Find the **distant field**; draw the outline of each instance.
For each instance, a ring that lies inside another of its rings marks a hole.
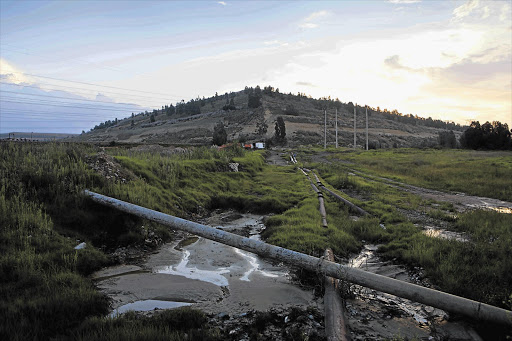
[[[345,161],[352,162],[347,167],[367,172],[378,176],[387,177],[413,185],[447,191],[463,192],[472,195],[495,198],[501,200],[512,201],[512,152],[508,151],[441,150],[392,149],[390,150],[376,150],[352,152],[342,151],[333,153],[329,158],[334,161]]]
[[[308,168],[317,170],[326,184],[347,199],[366,210],[379,222],[383,223],[387,229],[362,229],[357,239],[380,244],[379,253],[384,257],[410,265],[422,267],[430,280],[443,290],[462,296],[508,308],[512,307],[512,258],[512,214],[500,213],[494,211],[477,209],[459,213],[454,209],[454,202],[432,200],[395,186],[381,177],[391,178],[409,184],[444,190],[458,191],[481,196],[510,200],[512,196],[512,152],[488,152],[457,150],[435,150],[401,149],[396,150],[360,151],[310,148],[299,151],[299,157]],[[425,225],[463,233],[469,238],[469,242],[434,238],[424,234]],[[339,211],[347,209],[340,207],[334,211],[328,207],[335,205],[327,200],[327,209],[337,225],[346,230],[347,222],[340,219]],[[354,170],[362,171],[370,176],[354,176]]]

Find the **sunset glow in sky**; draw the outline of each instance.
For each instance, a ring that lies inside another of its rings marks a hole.
[[[68,92],[94,99],[100,98],[154,108],[181,100],[240,90],[246,86],[271,85],[285,92],[302,92],[315,97],[328,96],[371,106],[466,124],[471,120],[507,122],[512,127],[512,1],[422,1],[418,0],[298,2],[272,1],[157,1],[55,1],[2,1],[0,5],[0,64],[1,82],[29,85],[51,90],[50,84]],[[127,117],[130,113],[117,112],[115,117]],[[61,80],[71,80],[82,83],[66,83]],[[87,123],[82,129],[92,128]]]

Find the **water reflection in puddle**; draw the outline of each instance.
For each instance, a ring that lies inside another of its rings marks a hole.
[[[496,211],[500,213],[512,214],[512,208],[508,207],[487,207],[490,209]]]
[[[249,277],[252,273],[256,271],[264,276],[269,277],[275,278],[280,277],[276,274],[271,273],[259,269],[259,262],[257,257],[252,255],[251,254],[236,248],[235,247],[235,252],[246,259],[249,263],[250,265],[250,269],[248,269],[240,279],[240,280],[245,281],[250,281]]]
[[[450,240],[455,240],[461,242],[468,242],[469,240],[467,237],[460,233],[455,232],[437,228],[429,226],[425,226],[425,228],[422,232],[427,236],[434,238],[438,238]]]
[[[185,249],[183,258],[178,265],[174,266],[168,266],[158,267],[154,269],[154,272],[175,275],[183,276],[190,279],[195,279],[211,283],[220,286],[228,286],[228,279],[222,275],[230,272],[230,270],[226,268],[220,268],[217,270],[202,270],[195,267],[187,267],[189,260],[190,255],[190,251],[186,250]]]
[[[429,318],[436,317],[442,317],[446,315],[444,311],[392,295],[356,285],[351,288],[355,294],[364,300],[372,300],[380,302],[382,304],[398,308],[405,313],[415,319],[418,324],[423,325],[427,324]],[[375,254],[378,248],[376,245],[365,245],[359,254],[352,258],[348,262],[348,266],[383,275],[388,274],[390,277],[398,279],[400,274],[405,274],[407,273],[398,266],[382,260]]]
[[[190,305],[193,303],[181,302],[166,301],[156,300],[143,300],[139,301],[135,301],[135,302],[123,305],[114,310],[110,315],[111,317],[115,317],[124,313],[128,311],[151,311],[157,309],[171,309]]]

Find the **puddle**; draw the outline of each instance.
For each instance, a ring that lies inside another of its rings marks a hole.
[[[348,264],[352,267],[359,268],[363,268],[363,269],[368,266],[368,259],[372,258],[374,254],[378,247],[374,245],[365,245],[365,246],[361,252],[355,257],[351,259],[350,260]]]
[[[447,315],[444,311],[392,295],[384,293],[374,290],[359,286],[354,286],[354,290],[361,299],[366,300],[376,301],[387,306],[392,306],[401,310],[403,314],[411,317],[420,325],[426,325],[432,317],[443,318]],[[382,261],[375,253],[378,248],[376,245],[365,245],[362,251],[356,256],[349,260],[349,266],[363,269],[370,272],[379,274],[404,281],[410,282],[409,275],[405,269],[400,266],[394,265],[386,261]]]
[[[128,311],[151,311],[157,309],[172,309],[185,306],[189,306],[193,303],[181,302],[166,301],[156,300],[140,300],[142,301],[137,301],[123,305],[114,310],[110,315],[110,317],[115,317],[124,313]]]
[[[464,234],[437,228],[435,227],[429,226],[425,226],[423,231],[421,232],[424,234],[430,237],[434,238],[438,238],[450,240],[455,240],[461,242],[468,242],[469,240]]]
[[[261,270],[258,268],[260,267],[258,258],[250,253],[235,248],[235,252],[245,258],[249,263],[251,267],[252,268],[248,269],[240,279],[240,280],[245,281],[250,281],[249,276],[254,272],[260,273],[262,275],[266,277],[269,277],[276,278],[280,276],[277,274]]]
[[[463,323],[447,321],[448,314],[442,310],[402,298],[357,285],[350,285],[350,291],[354,294],[354,298],[346,298],[347,317],[347,323],[350,327],[353,341],[392,339],[396,339],[397,335],[404,339],[427,340],[481,340],[472,329]],[[348,265],[370,272],[397,279],[406,282],[421,283],[421,277],[414,273],[409,272],[402,266],[381,259],[376,253],[378,246],[374,245],[365,245],[360,253],[349,260]]]
[[[219,268],[219,270],[202,270],[195,267],[187,267],[188,263],[189,263],[190,251],[186,250],[185,249],[183,258],[178,265],[174,266],[167,266],[160,268],[154,269],[154,273],[159,273],[182,276],[191,279],[196,279],[201,281],[208,282],[222,287],[229,286],[228,279],[222,275],[230,272],[230,270],[226,268]]]
[[[193,237],[186,238],[180,241],[175,247],[176,250],[180,251],[185,247],[193,244],[199,240],[199,237],[195,236],[191,236]]]
[[[512,208],[510,207],[492,207],[488,206],[487,208],[498,212],[501,213],[512,214]]]
[[[112,298],[116,314],[130,309],[139,310],[138,305],[142,304],[145,311],[156,307],[166,309],[175,307],[172,302],[194,302],[194,307],[208,313],[217,313],[242,314],[251,310],[264,311],[275,307],[284,308],[295,306],[305,308],[311,305],[317,305],[312,290],[299,287],[293,284],[289,275],[290,269],[282,264],[277,265],[254,254],[203,238],[191,237],[178,242],[163,245],[158,251],[151,254],[140,267],[132,266],[124,266],[120,269],[110,268],[96,276],[102,279],[97,282],[98,287]],[[211,226],[220,226],[227,231],[259,240],[261,231],[265,229],[263,222],[264,216],[227,211],[217,211],[200,223]],[[158,307],[152,304],[155,299],[160,300]],[[106,276],[112,276],[107,280],[102,280]],[[137,304],[135,309],[132,302]]]

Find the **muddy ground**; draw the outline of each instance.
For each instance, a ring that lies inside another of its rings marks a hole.
[[[293,335],[302,335],[319,339],[323,339],[323,307],[322,298],[314,293],[314,288],[296,285],[291,276],[292,269],[285,265],[268,262],[250,253],[202,238],[185,235],[181,240],[163,246],[138,264],[116,266],[96,272],[93,276],[98,287],[112,299],[113,316],[124,312],[128,309],[150,313],[160,310],[188,305],[201,310],[208,314],[212,326],[219,328],[232,339],[241,340],[248,339],[255,333],[264,339],[293,340]],[[264,227],[263,222],[264,216],[237,213],[232,211],[215,211],[201,222],[208,225],[252,238],[259,238],[259,233]],[[258,328],[254,329],[259,322]]]

